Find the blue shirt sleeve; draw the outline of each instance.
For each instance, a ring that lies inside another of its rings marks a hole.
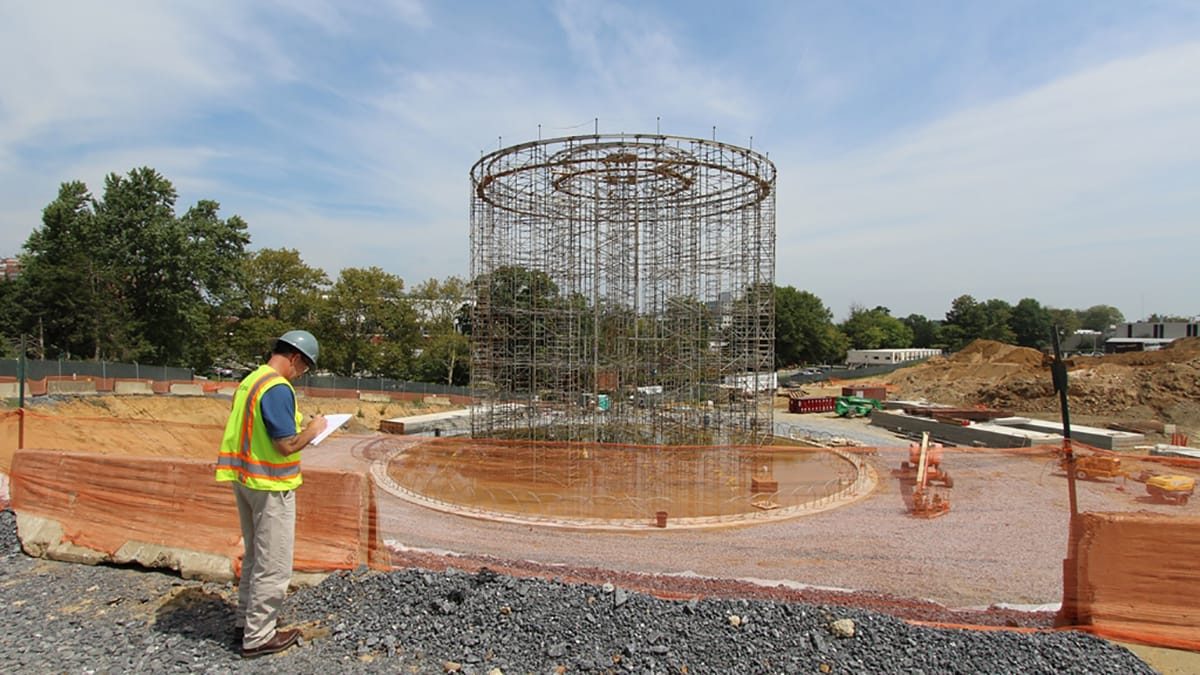
[[[262,418],[271,439],[279,439],[291,437],[296,435],[295,424],[295,399],[292,390],[288,387],[281,384],[269,388],[260,399],[260,407]]]

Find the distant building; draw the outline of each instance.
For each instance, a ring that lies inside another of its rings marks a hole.
[[[15,279],[20,274],[21,268],[20,261],[16,258],[2,258],[0,261],[0,278],[7,281]]]
[[[907,348],[905,349],[880,349],[848,350],[846,361],[847,366],[882,365],[894,364],[923,359],[942,355],[942,349],[929,349]]]
[[[1189,322],[1132,322],[1118,325],[1112,337],[1105,341],[1105,351],[1109,353],[1132,351],[1151,351],[1162,348],[1176,339],[1200,336],[1200,320]]]
[[[1086,355],[1103,351],[1105,341],[1104,334],[1100,331],[1085,329],[1079,329],[1072,334],[1064,337],[1061,343],[1061,350],[1067,354],[1082,354]]]
[[[1174,341],[1174,338],[1128,338],[1114,337],[1105,341],[1104,349],[1106,353],[1120,353],[1134,351],[1155,351],[1164,347]]]
[[[1200,321],[1193,320],[1192,322],[1136,322],[1119,324],[1112,337],[1123,338],[1142,338],[1175,339],[1183,337],[1189,337],[1200,336]]]

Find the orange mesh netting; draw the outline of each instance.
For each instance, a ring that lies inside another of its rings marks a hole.
[[[1160,646],[1200,651],[1200,557],[1200,517],[1134,513],[1082,513],[1079,518],[1076,561],[1067,560],[1064,567],[1064,616],[1070,621],[1072,610],[1079,624],[1100,635]],[[1072,570],[1077,582],[1071,583]]]
[[[38,516],[59,522],[63,530],[62,541],[112,556],[127,543],[135,542],[218,555],[230,559],[231,571],[237,572],[241,551],[238,518],[230,485],[213,481],[214,461],[112,456],[95,454],[23,449],[14,455],[11,474],[12,506],[19,514]],[[314,468],[304,470],[304,485],[298,490],[295,557],[295,568],[301,572],[352,568],[376,560],[381,549],[374,541],[374,512],[368,477],[361,473]]]

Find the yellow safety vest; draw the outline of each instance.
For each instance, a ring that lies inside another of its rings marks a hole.
[[[243,379],[236,391],[231,412],[220,447],[215,477],[218,482],[236,480],[249,488],[268,491],[287,491],[299,487],[302,482],[300,467],[301,452],[286,457],[277,451],[261,418],[261,398],[272,386],[285,385],[295,393],[290,382],[269,366],[263,365]],[[295,416],[295,431],[300,434],[302,417],[297,409]]]

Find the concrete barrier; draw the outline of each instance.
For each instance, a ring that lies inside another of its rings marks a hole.
[[[0,382],[0,398],[19,398],[19,382]]]
[[[214,482],[215,462],[151,457],[126,457],[32,449],[17,450],[10,473],[12,506],[17,515],[18,534],[25,552],[33,556],[85,563],[134,563],[177,570],[185,577],[229,581],[239,572],[242,552],[239,521],[231,484]],[[369,564],[379,567],[387,565],[386,549],[377,541],[372,482],[365,472],[315,468],[303,470],[304,484],[298,489],[294,567],[297,572],[326,572]]]
[[[1061,441],[1061,436],[988,423],[978,423],[967,426],[960,426],[940,422],[931,418],[908,415],[902,412],[878,410],[872,412],[869,420],[870,424],[919,439],[921,431],[928,431],[934,441],[969,447],[1014,448],[1050,444]]]
[[[407,435],[416,434],[456,435],[470,431],[470,409],[455,410],[381,420],[379,430],[385,433]]]
[[[95,383],[90,380],[61,380],[56,379],[47,381],[47,394],[63,394],[80,395],[95,394],[96,390]]]
[[[359,400],[366,402],[389,403],[393,400],[390,395],[385,393],[363,392],[360,392],[358,396]]]
[[[172,383],[169,388],[169,394],[179,396],[201,396],[204,394],[202,385],[189,383]]]
[[[150,381],[123,381],[117,380],[114,384],[113,390],[115,395],[153,395],[154,392]]]
[[[1129,450],[1146,442],[1144,434],[1079,425],[1071,425],[1071,433],[1074,440],[1103,449],[1116,450],[1122,449]],[[1024,429],[1047,434],[1062,435],[1062,423],[1019,417],[993,419],[993,424]]]

